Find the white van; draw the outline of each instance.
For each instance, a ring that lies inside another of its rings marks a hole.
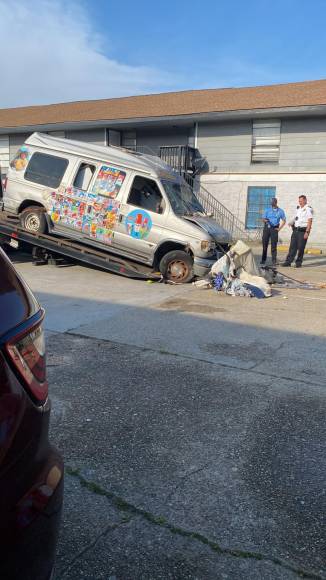
[[[49,233],[74,239],[150,266],[161,271],[164,276],[176,282],[188,282],[194,275],[201,276],[206,274],[216,259],[218,246],[227,249],[231,236],[213,220],[206,215],[200,203],[184,179],[158,157],[134,153],[120,148],[102,146],[35,133],[29,137],[11,162],[3,199],[5,211],[19,213],[22,226],[29,232]]]

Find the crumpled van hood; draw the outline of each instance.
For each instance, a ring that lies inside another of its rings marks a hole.
[[[210,235],[216,242],[221,243],[231,243],[232,241],[231,234],[226,230],[220,226],[218,224],[215,220],[207,216],[192,215],[194,216],[183,216],[183,220],[184,219],[196,225],[202,229]]]

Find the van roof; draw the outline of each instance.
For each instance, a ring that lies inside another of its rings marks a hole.
[[[150,155],[133,152],[119,147],[106,146],[98,145],[86,142],[56,137],[41,133],[35,132],[24,142],[34,147],[39,147],[45,149],[54,150],[69,154],[73,154],[80,157],[114,164],[126,168],[157,176],[169,174],[170,178],[175,178],[179,175],[169,166],[158,157]]]

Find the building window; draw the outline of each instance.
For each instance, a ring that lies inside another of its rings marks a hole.
[[[120,131],[113,130],[109,129],[108,128],[106,132],[107,134],[107,145],[109,146],[113,146],[120,147],[121,145],[121,135]]]
[[[251,163],[278,163],[279,159],[280,145],[280,140],[281,122],[278,120],[261,120],[253,122],[252,139],[252,146]]]
[[[128,148],[133,150],[136,151],[136,144],[137,146],[136,137],[136,132],[134,131],[124,131],[122,134],[122,147]]]
[[[263,187],[249,186],[248,189],[247,202],[246,225],[246,229],[255,229],[262,228],[264,224],[262,220],[262,216],[264,211],[271,203],[271,198],[276,197],[276,187],[273,186],[269,187]]]

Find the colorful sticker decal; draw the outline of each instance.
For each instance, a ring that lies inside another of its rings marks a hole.
[[[152,220],[149,214],[145,211],[141,209],[135,209],[128,214],[125,219],[125,223],[127,232],[130,236],[134,238],[141,239],[147,238],[149,234],[152,227]]]
[[[10,167],[16,170],[17,171],[21,171],[25,169],[27,165],[30,158],[30,155],[29,150],[27,146],[23,145],[17,152],[16,156],[15,157],[10,163]]]
[[[50,206],[50,214],[52,221],[56,224],[65,225],[78,230],[98,241],[105,243],[110,244],[114,235],[114,230],[120,207],[120,203],[113,199],[87,192],[73,187],[70,187],[65,189],[52,192]]]
[[[117,169],[113,167],[106,166],[102,166],[99,172],[93,187],[92,193],[99,195],[105,195],[111,198],[116,198],[118,194],[126,176],[126,173]]]

